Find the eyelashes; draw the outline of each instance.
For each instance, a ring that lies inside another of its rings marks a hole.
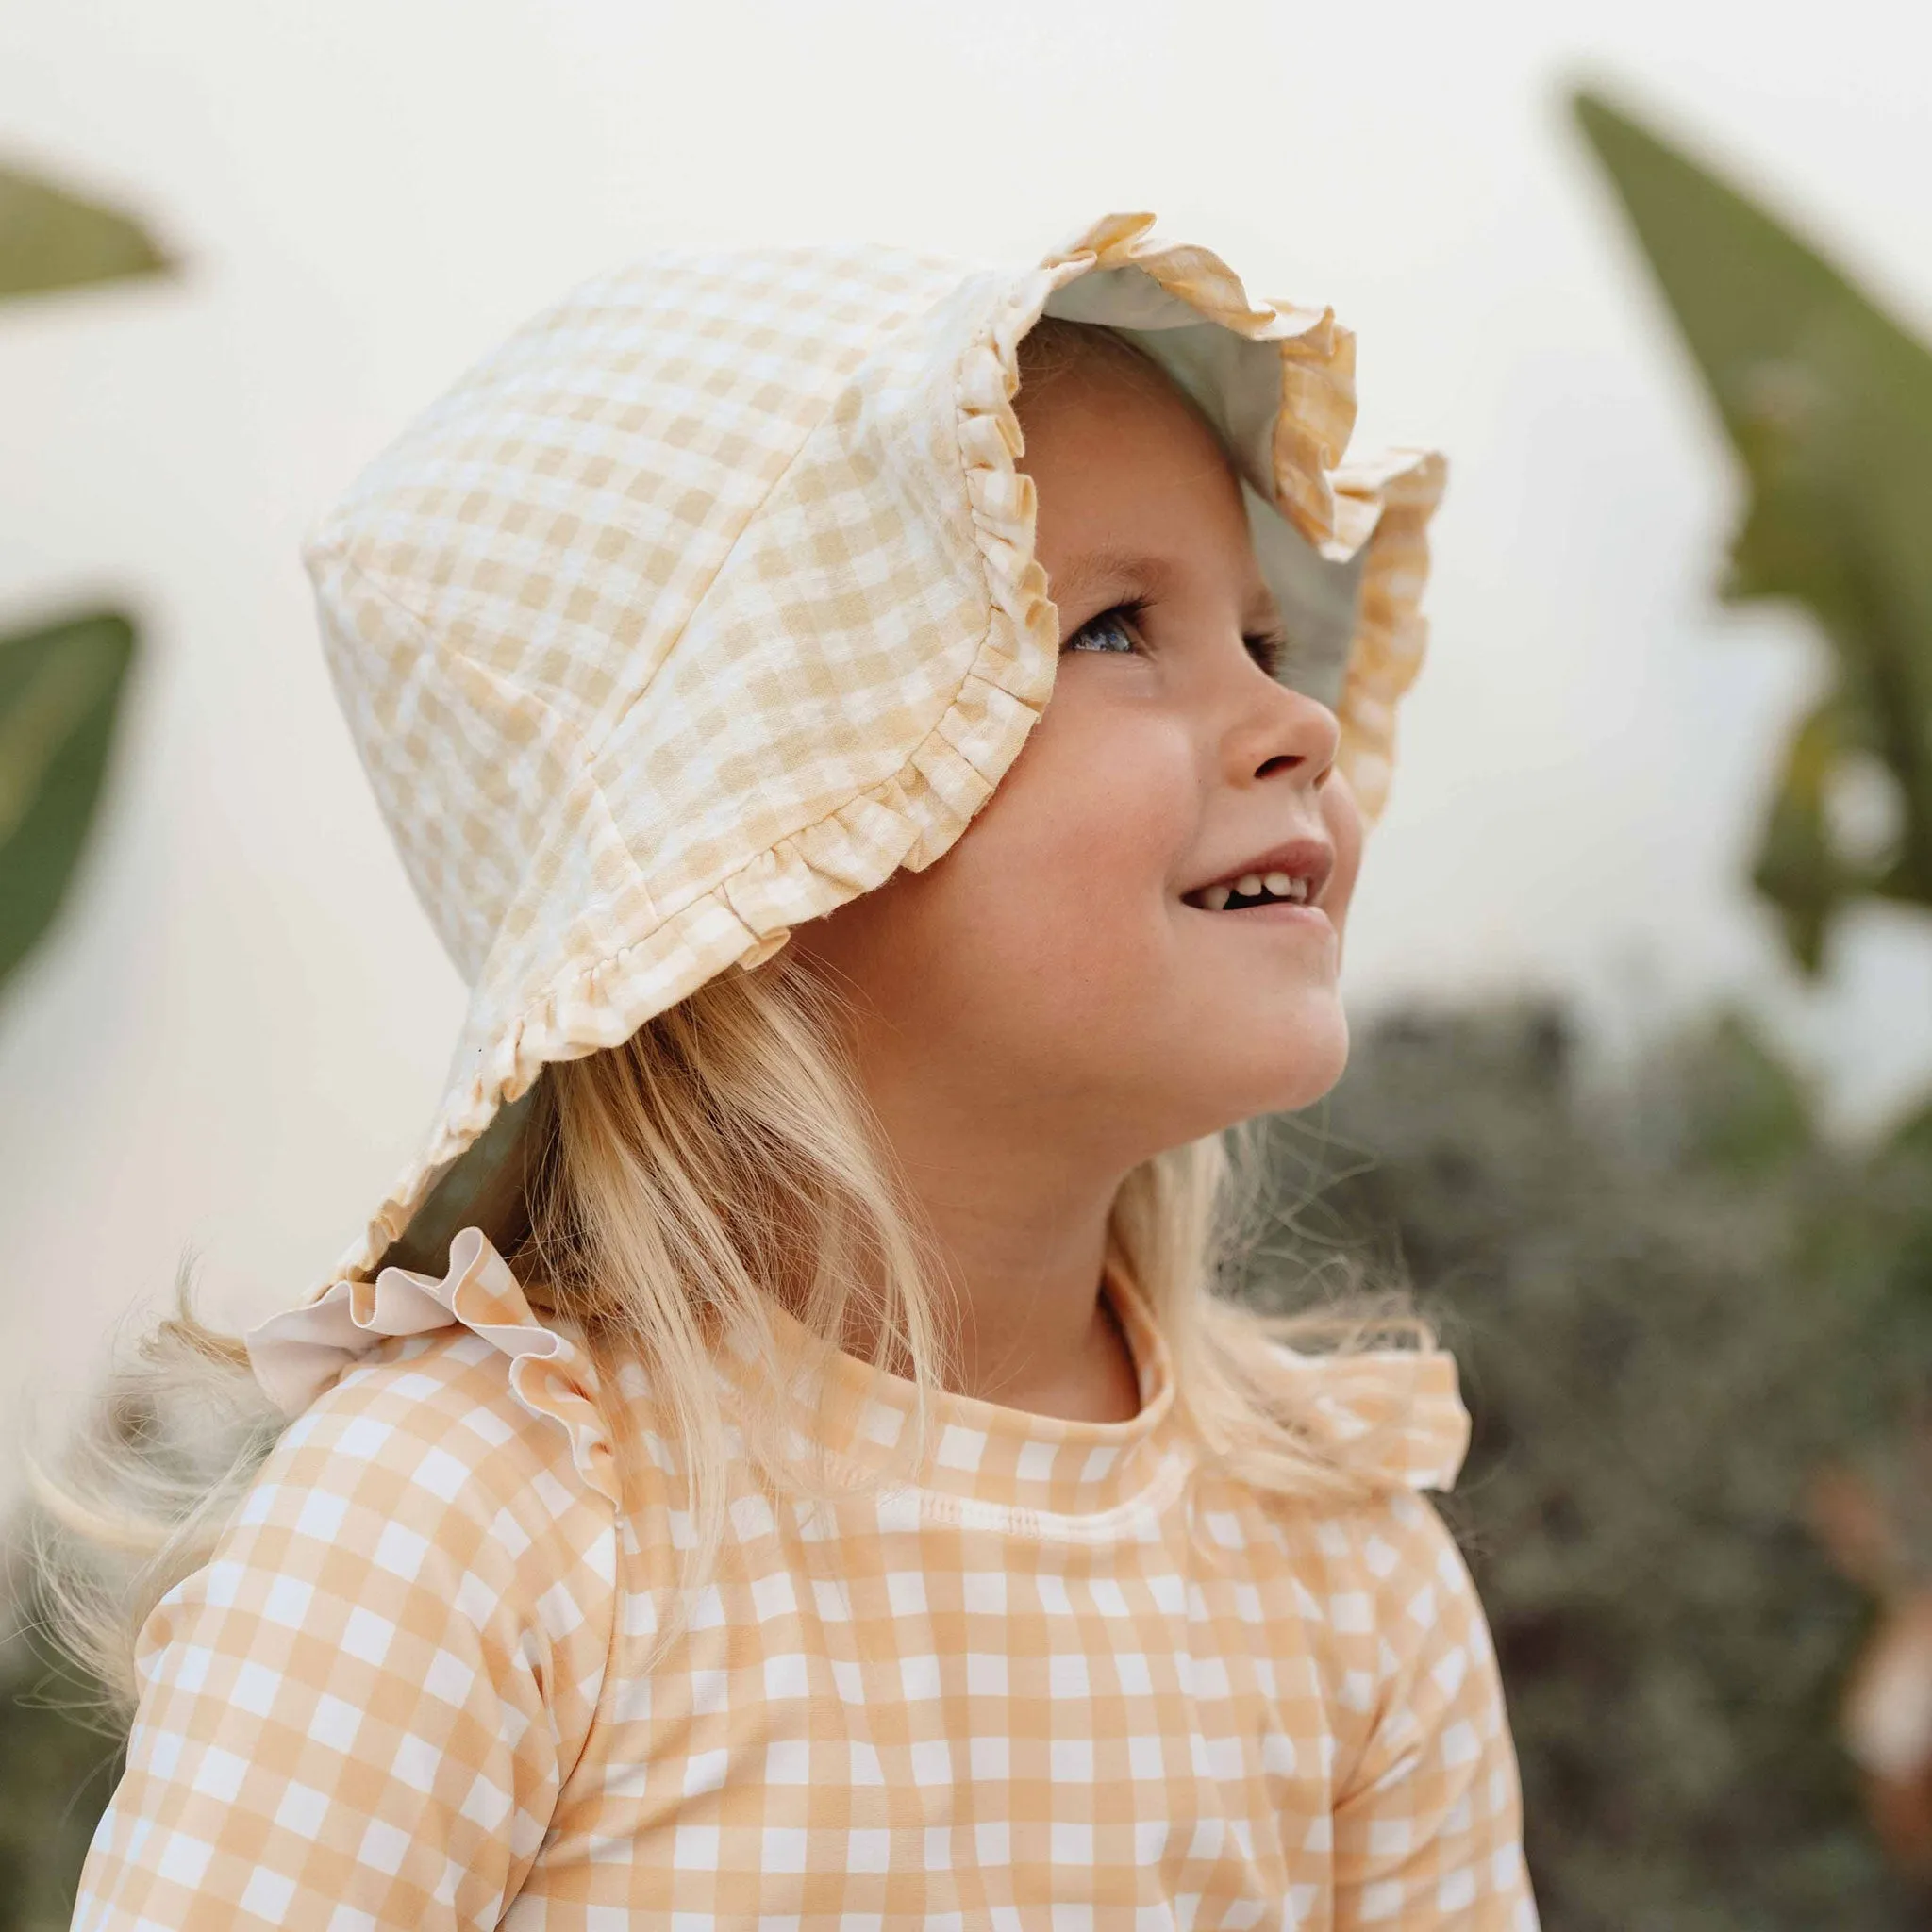
[[[1289,659],[1289,644],[1286,636],[1279,632],[1244,634],[1243,641],[1258,666],[1272,677],[1280,680]]]
[[[1121,603],[1095,615],[1070,636],[1062,650],[1088,649],[1109,655],[1129,655],[1139,648],[1144,614],[1148,607],[1144,599]],[[1276,632],[1244,634],[1243,642],[1259,667],[1271,676],[1279,678],[1288,659],[1289,642],[1284,634]],[[1108,637],[1116,641],[1095,644],[1091,640]]]

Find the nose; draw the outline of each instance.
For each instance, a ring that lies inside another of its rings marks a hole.
[[[1265,779],[1290,777],[1312,790],[1322,783],[1333,768],[1339,751],[1340,724],[1334,711],[1318,700],[1260,673],[1247,688],[1241,715],[1229,726],[1223,745],[1226,776],[1231,785],[1243,786]]]

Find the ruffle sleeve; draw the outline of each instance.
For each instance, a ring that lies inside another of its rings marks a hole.
[[[460,1324],[508,1357],[508,1386],[529,1415],[550,1421],[566,1431],[579,1475],[614,1506],[620,1501],[612,1442],[593,1366],[578,1343],[537,1318],[513,1273],[478,1228],[469,1226],[450,1242],[448,1270],[441,1279],[391,1265],[370,1280],[338,1279],[307,1304],[277,1313],[246,1332],[244,1339],[257,1380],[284,1414],[298,1416],[356,1360],[390,1338],[412,1336]]]
[[[1275,1343],[1272,1350],[1290,1381],[1297,1421],[1338,1459],[1399,1487],[1441,1491],[1452,1490],[1468,1450],[1472,1421],[1461,1398],[1455,1357],[1441,1350],[1377,1350],[1307,1356]]]

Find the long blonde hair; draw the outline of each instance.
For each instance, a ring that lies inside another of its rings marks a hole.
[[[646,1024],[624,1045],[546,1068],[528,1126],[525,1181],[509,1223],[491,1231],[536,1309],[579,1337],[603,1377],[636,1360],[675,1416],[684,1451],[695,1532],[686,1583],[702,1582],[723,1530],[726,1426],[707,1360],[725,1341],[771,1354],[764,1297],[780,1291],[829,1358],[857,1318],[878,1339],[872,1358],[907,1375],[920,1391],[907,1456],[923,1459],[931,1397],[950,1383],[942,1291],[848,1065],[835,1001],[818,978],[783,953],[752,973],[728,972]],[[135,1642],[150,1610],[176,1582],[203,1566],[287,1421],[255,1381],[243,1342],[199,1318],[188,1268],[176,1275],[175,1310],[141,1340],[134,1363],[117,1367],[68,1445],[59,1474],[30,1457],[32,1563],[43,1632],[98,1684],[94,1707],[124,1727],[136,1707]],[[1284,1404],[1257,1338],[1349,1345],[1369,1332],[1355,1315],[1264,1316],[1216,1292],[1218,1275],[1251,1234],[1255,1177],[1238,1146],[1220,1136],[1159,1155],[1128,1174],[1113,1205],[1108,1247],[1148,1303],[1172,1352],[1177,1398],[1211,1459],[1262,1490],[1335,1502],[1366,1493],[1376,1479],[1308,1436]],[[808,1491],[822,1481],[773,1430],[744,1446],[775,1479]],[[622,1404],[608,1402],[623,1464]],[[1376,1319],[1374,1333],[1418,1325]]]
[[[624,1361],[641,1364],[682,1446],[694,1535],[685,1564],[686,1599],[712,1563],[724,1527],[727,1430],[708,1360],[721,1344],[749,1351],[790,1377],[803,1365],[775,1363],[765,1308],[774,1295],[802,1322],[825,1361],[857,1330],[871,1337],[870,1359],[913,1381],[918,1397],[900,1459],[909,1472],[925,1456],[932,1396],[953,1385],[945,1288],[850,1068],[844,1010],[824,981],[785,951],[752,972],[728,971],[641,1028],[624,1045],[544,1068],[523,1134],[517,1180],[497,1216],[477,1217],[540,1312],[580,1340],[607,1385]],[[29,1456],[28,1550],[43,1632],[99,1686],[92,1706],[124,1727],[137,1705],[136,1642],[148,1613],[175,1584],[203,1565],[288,1420],[255,1381],[243,1341],[201,1321],[185,1264],[175,1278],[175,1310],[141,1340],[134,1363],[117,1367],[54,1469]],[[1142,1293],[1170,1347],[1178,1404],[1213,1464],[1264,1491],[1339,1502],[1375,1489],[1373,1428],[1346,1454],[1306,1428],[1260,1339],[1335,1348],[1392,1337],[1426,1343],[1428,1331],[1395,1302],[1362,1297],[1297,1316],[1267,1316],[1217,1291],[1256,1236],[1260,1175],[1256,1140],[1236,1131],[1160,1154],[1125,1177],[1109,1216],[1108,1253]],[[1022,344],[1027,382],[1038,388],[1085,355],[1129,353],[1108,331],[1047,322]],[[775,1405],[741,1441],[768,1480],[808,1493],[832,1481],[787,1443]],[[607,1403],[624,1468],[624,1404]]]

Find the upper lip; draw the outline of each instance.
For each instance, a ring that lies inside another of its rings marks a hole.
[[[1334,868],[1334,849],[1327,841],[1307,836],[1272,847],[1202,880],[1183,893],[1184,900],[1194,901],[1213,884],[1233,885],[1241,876],[1279,872],[1308,880],[1307,903],[1317,903]]]

